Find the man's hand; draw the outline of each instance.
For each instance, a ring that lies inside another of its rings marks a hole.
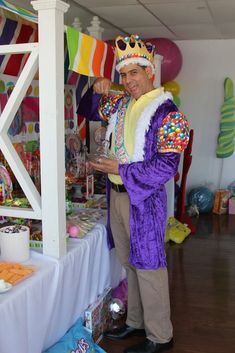
[[[89,175],[93,173],[94,169],[90,164],[90,162],[86,162],[85,166],[86,174],[87,175]]]
[[[98,78],[93,85],[93,89],[94,93],[101,94],[103,94],[108,95],[111,88],[111,80],[110,80],[106,78]]]
[[[94,168],[94,169],[105,173],[114,174],[118,175],[119,174],[118,165],[119,167],[118,161],[112,159],[100,158],[98,160],[94,161],[89,161],[90,166]]]

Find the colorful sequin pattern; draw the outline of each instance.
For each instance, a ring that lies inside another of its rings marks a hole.
[[[125,95],[123,94],[112,95],[114,94],[110,95],[103,95],[100,101],[99,106],[99,113],[103,121],[108,121],[111,115],[117,110],[120,99]]]
[[[160,128],[158,132],[157,142],[158,152],[176,152],[180,153],[186,148],[189,140],[189,129],[188,122],[186,118],[183,113],[177,112],[170,112],[164,119]]]

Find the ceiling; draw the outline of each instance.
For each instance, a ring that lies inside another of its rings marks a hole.
[[[74,21],[74,17],[78,17],[81,23],[82,31],[86,33],[86,29],[91,23],[93,16],[98,16],[104,29],[102,40],[114,39],[119,34],[126,35],[134,33],[139,34],[141,38],[157,38],[164,37],[175,40],[214,39],[228,39],[235,38],[235,0],[64,0],[71,5],[65,16],[65,23],[70,26]],[[11,3],[33,11],[32,7],[29,0],[7,0]]]

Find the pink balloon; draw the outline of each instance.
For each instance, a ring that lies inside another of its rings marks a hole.
[[[166,82],[174,80],[175,78],[178,74],[182,66],[182,61],[183,61],[181,52],[177,45],[172,41],[170,39],[164,38],[152,38],[144,41],[146,42],[150,42],[155,45],[155,49],[156,53],[163,56],[163,58],[161,66],[161,82],[162,84]]]

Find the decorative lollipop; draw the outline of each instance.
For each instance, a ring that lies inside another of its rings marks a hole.
[[[222,106],[221,111],[220,132],[218,138],[218,142],[216,152],[216,156],[219,158],[225,158],[230,156],[233,154],[235,147],[235,99],[234,94],[233,83],[230,78],[226,78],[224,82],[224,102]]]

